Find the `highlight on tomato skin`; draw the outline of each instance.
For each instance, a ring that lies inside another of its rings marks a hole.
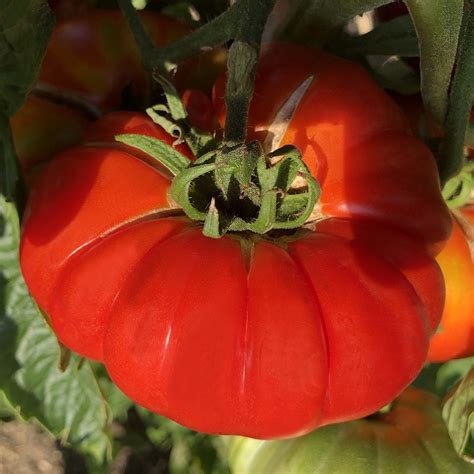
[[[86,134],[86,144],[54,156],[33,188],[23,223],[20,253],[22,271],[32,295],[49,318],[61,342],[78,353],[104,363],[112,379],[124,393],[143,406],[198,431],[242,435],[266,439],[297,436],[321,426],[366,416],[388,403],[416,377],[426,359],[430,337],[440,318],[445,286],[432,255],[449,231],[433,158],[424,146],[405,132],[408,128],[399,109],[359,67],[325,54],[301,51],[300,75],[287,83],[292,87],[309,72],[304,59],[320,55],[319,99],[316,103],[311,92],[293,117],[301,132],[291,122],[287,133],[295,138],[322,179],[325,220],[285,241],[257,238],[245,242],[253,251],[243,252],[239,234],[215,240],[204,236],[201,229],[184,217],[170,217],[169,181],[152,161],[112,141],[114,136],[135,130],[171,143],[172,139],[142,114],[117,113],[101,118]],[[378,115],[388,114],[382,128],[370,122],[357,88],[339,100],[341,77],[351,73],[359,79],[362,90],[372,91]],[[280,89],[258,80],[255,97],[266,103],[265,93]],[[419,158],[421,171],[394,165],[402,157]],[[412,213],[413,199],[427,207],[424,221]],[[360,187],[355,194],[345,187],[353,177]],[[386,192],[397,184],[404,196]],[[273,120],[261,112],[261,124]],[[423,173],[423,189],[414,185]],[[337,143],[347,135],[349,147]],[[409,210],[400,224],[399,211]],[[284,90],[274,101],[284,102]],[[321,149],[313,152],[321,136]],[[442,219],[430,220],[436,211]],[[381,155],[385,164],[377,165]]]

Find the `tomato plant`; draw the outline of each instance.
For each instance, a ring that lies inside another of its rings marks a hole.
[[[85,455],[92,473],[118,470],[109,464],[122,447],[140,458],[153,444],[171,473],[227,474],[226,459],[234,472],[342,471],[400,470],[464,472],[474,452],[471,428],[474,374],[469,359],[445,360],[472,354],[472,261],[468,246],[470,207],[451,213],[449,209],[464,204],[472,187],[472,175],[459,174],[473,143],[469,115],[474,88],[474,0],[408,0],[396,3],[404,18],[385,18],[381,0],[334,0],[330,2],[260,0],[167,2],[133,0],[100,0],[20,0],[0,6],[0,220],[1,319],[0,332],[0,417],[34,418],[53,434]],[[219,438],[204,433],[242,435],[272,441],[229,440],[230,450],[216,449]],[[443,397],[440,401],[409,386],[423,387]],[[409,69],[404,61],[413,61],[420,67]]]
[[[355,65],[319,55],[318,105],[311,103],[311,113],[305,112],[304,99],[297,112],[305,114],[307,128],[302,128],[298,113],[293,117],[288,134],[298,126],[306,140],[307,132],[324,128],[323,139],[313,138],[326,158],[325,179],[320,203],[325,217],[339,218],[323,220],[299,235],[256,239],[237,234],[216,241],[203,236],[200,229],[183,219],[168,217],[176,211],[168,200],[169,182],[159,170],[118,149],[91,146],[68,151],[53,160],[32,192],[23,227],[21,255],[23,273],[32,294],[48,316],[62,343],[83,355],[103,361],[117,385],[140,404],[202,432],[235,433],[264,438],[283,437],[307,431],[319,425],[361,417],[384,405],[415,376],[424,360],[431,332],[437,327],[443,301],[443,285],[438,267],[425,249],[438,245],[449,234],[449,216],[440,195],[434,161],[427,149],[405,133],[406,126],[396,106]],[[350,71],[375,98],[378,111],[396,131],[374,136],[377,125],[366,119],[373,136],[367,143],[363,112],[350,91],[338,108],[325,102],[325,90]],[[157,128],[136,116],[99,119],[89,134],[94,144],[110,142],[114,135],[137,132],[172,142]],[[410,149],[424,167],[424,191],[407,196],[385,194],[395,184],[407,193],[418,175],[392,169]],[[348,156],[342,147],[330,148],[342,128],[351,139],[347,148],[355,162],[350,176],[361,179],[354,193],[346,192],[342,165]],[[406,206],[418,197],[431,212],[421,223]],[[370,173],[382,151],[386,160],[375,174],[383,185],[377,189]],[[293,56],[305,75],[308,71],[301,57],[313,54],[293,47]],[[337,115],[341,122],[328,129],[324,111]],[[317,156],[304,152],[310,169],[315,170]],[[278,106],[285,98],[275,95],[266,100]],[[358,130],[350,133],[350,119],[358,122]],[[292,308],[291,317],[281,309],[285,304]],[[359,388],[348,393],[346,387],[356,384]],[[370,385],[376,380],[378,389],[375,394]],[[256,97],[264,97],[256,83]],[[187,395],[191,386],[195,394],[191,400]],[[278,414],[283,408],[288,415],[283,419]],[[362,192],[370,182],[371,194]],[[346,298],[336,296],[343,287]],[[276,82],[279,69],[273,64]],[[311,145],[297,142],[305,150]]]

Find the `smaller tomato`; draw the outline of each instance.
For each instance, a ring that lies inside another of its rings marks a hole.
[[[24,170],[28,172],[33,165],[80,141],[83,133],[91,122],[106,112],[123,108],[124,98],[136,108],[145,109],[151,99],[151,89],[148,76],[142,65],[140,55],[121,11],[92,9],[86,13],[80,14],[87,2],[65,1],[54,6],[59,9],[69,7],[76,14],[60,15],[51,37],[35,87],[24,105],[11,120],[13,136],[18,156]],[[141,16],[152,41],[157,46],[162,46],[183,36],[190,31],[189,27],[171,18],[152,12],[144,12]]]
[[[474,355],[474,294],[472,290],[474,286],[474,263],[470,247],[472,241],[467,234],[471,232],[474,221],[474,205],[455,212],[460,218],[453,217],[453,231],[451,236],[442,252],[438,255],[437,260],[442,270],[445,279],[446,289],[446,303],[439,328],[432,338],[427,359],[431,362],[438,362]]]

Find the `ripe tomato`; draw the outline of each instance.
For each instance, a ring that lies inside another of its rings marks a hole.
[[[340,60],[320,54],[330,72],[320,62],[319,99],[305,114],[306,122],[298,117],[299,136],[292,124],[288,132],[299,142],[312,169],[320,173],[316,159],[325,153],[324,207],[326,219],[289,237],[273,238],[233,234],[217,240],[208,238],[168,200],[169,180],[161,167],[111,140],[116,134],[139,131],[170,143],[172,139],[143,116],[117,114],[99,120],[88,133],[87,145],[60,153],[50,162],[31,193],[23,224],[20,254],[23,273],[32,295],[48,316],[61,342],[78,353],[103,362],[115,383],[136,402],[196,430],[264,438],[281,438],[305,433],[318,426],[365,416],[389,402],[415,377],[425,360],[430,336],[438,324],[442,308],[444,286],[438,265],[427,251],[449,234],[449,218],[440,195],[434,161],[427,150],[404,132],[406,127],[398,108],[356,67],[348,64],[338,73],[366,83],[365,89],[375,95],[373,106],[383,124],[371,124],[358,90],[344,88],[348,110],[330,108],[325,91],[341,81],[333,67]],[[274,91],[293,85],[290,79],[280,84],[278,68],[265,84],[275,96],[268,106],[286,99]],[[424,173],[418,184],[418,173],[396,164],[406,153]],[[427,217],[414,216],[409,203],[425,203]],[[321,149],[306,135],[323,129]],[[346,192],[349,176],[361,188],[355,193]],[[343,129],[349,149],[336,142]],[[257,101],[264,96],[261,79],[256,88]],[[254,109],[263,122],[266,118],[263,109]],[[429,217],[434,210],[441,216],[433,223]],[[333,115],[334,122],[328,122],[323,110]]]
[[[437,260],[442,269],[446,286],[446,302],[440,325],[431,342],[427,360],[437,362],[474,355],[474,294],[472,290],[474,286],[474,263],[472,253],[472,231],[474,224],[474,206],[469,206],[458,211],[453,217],[453,232],[444,249],[438,256]],[[471,230],[471,236],[466,231],[469,226]],[[456,215],[461,219],[462,224],[456,219]]]
[[[138,50],[121,12],[113,10],[89,10],[87,14],[75,16],[57,23],[51,38],[35,89],[24,105],[11,121],[14,142],[22,167],[27,170],[36,163],[69,146],[76,144],[87,126],[104,112],[122,108],[125,100],[132,100],[138,109],[148,105],[150,91],[147,76],[143,68]],[[172,19],[152,12],[143,12],[142,18],[155,45],[163,45],[187,34],[190,28]]]

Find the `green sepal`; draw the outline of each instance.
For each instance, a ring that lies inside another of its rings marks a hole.
[[[221,228],[220,224],[219,213],[215,205],[215,200],[213,197],[211,200],[210,206],[205,219],[203,229],[203,235],[213,238],[218,238],[222,236]]]
[[[246,197],[250,199],[254,204],[259,205],[261,199],[259,187],[252,181],[257,163],[264,158],[263,150],[259,142],[256,141],[246,145],[242,144],[230,148],[224,147],[221,153],[216,156],[215,182],[225,198]],[[232,185],[238,183],[239,195],[235,197],[235,192],[231,189]]]
[[[176,202],[182,207],[184,211],[192,220],[205,221],[207,214],[204,212],[198,210],[192,203],[190,189],[194,180],[210,172],[215,170],[215,163],[210,163],[208,164],[201,164],[197,166],[192,166],[184,170],[174,178],[171,188],[171,195],[175,202]]]
[[[158,139],[137,134],[123,134],[114,136],[116,141],[138,149],[139,150],[147,154],[164,166],[174,175],[176,175],[185,169],[190,164],[190,160],[183,155],[171,146]]]
[[[203,156],[177,175],[171,187],[171,195],[191,219],[204,221],[204,234],[217,239],[227,231],[240,232],[246,231],[263,234],[273,229],[291,229],[303,225],[310,215],[319,196],[319,186],[305,165],[298,150],[292,146],[285,146],[266,156],[259,142],[231,146],[225,145],[220,149]],[[205,204],[204,200],[209,199],[209,206],[204,210]],[[274,158],[280,158],[276,163]]]

